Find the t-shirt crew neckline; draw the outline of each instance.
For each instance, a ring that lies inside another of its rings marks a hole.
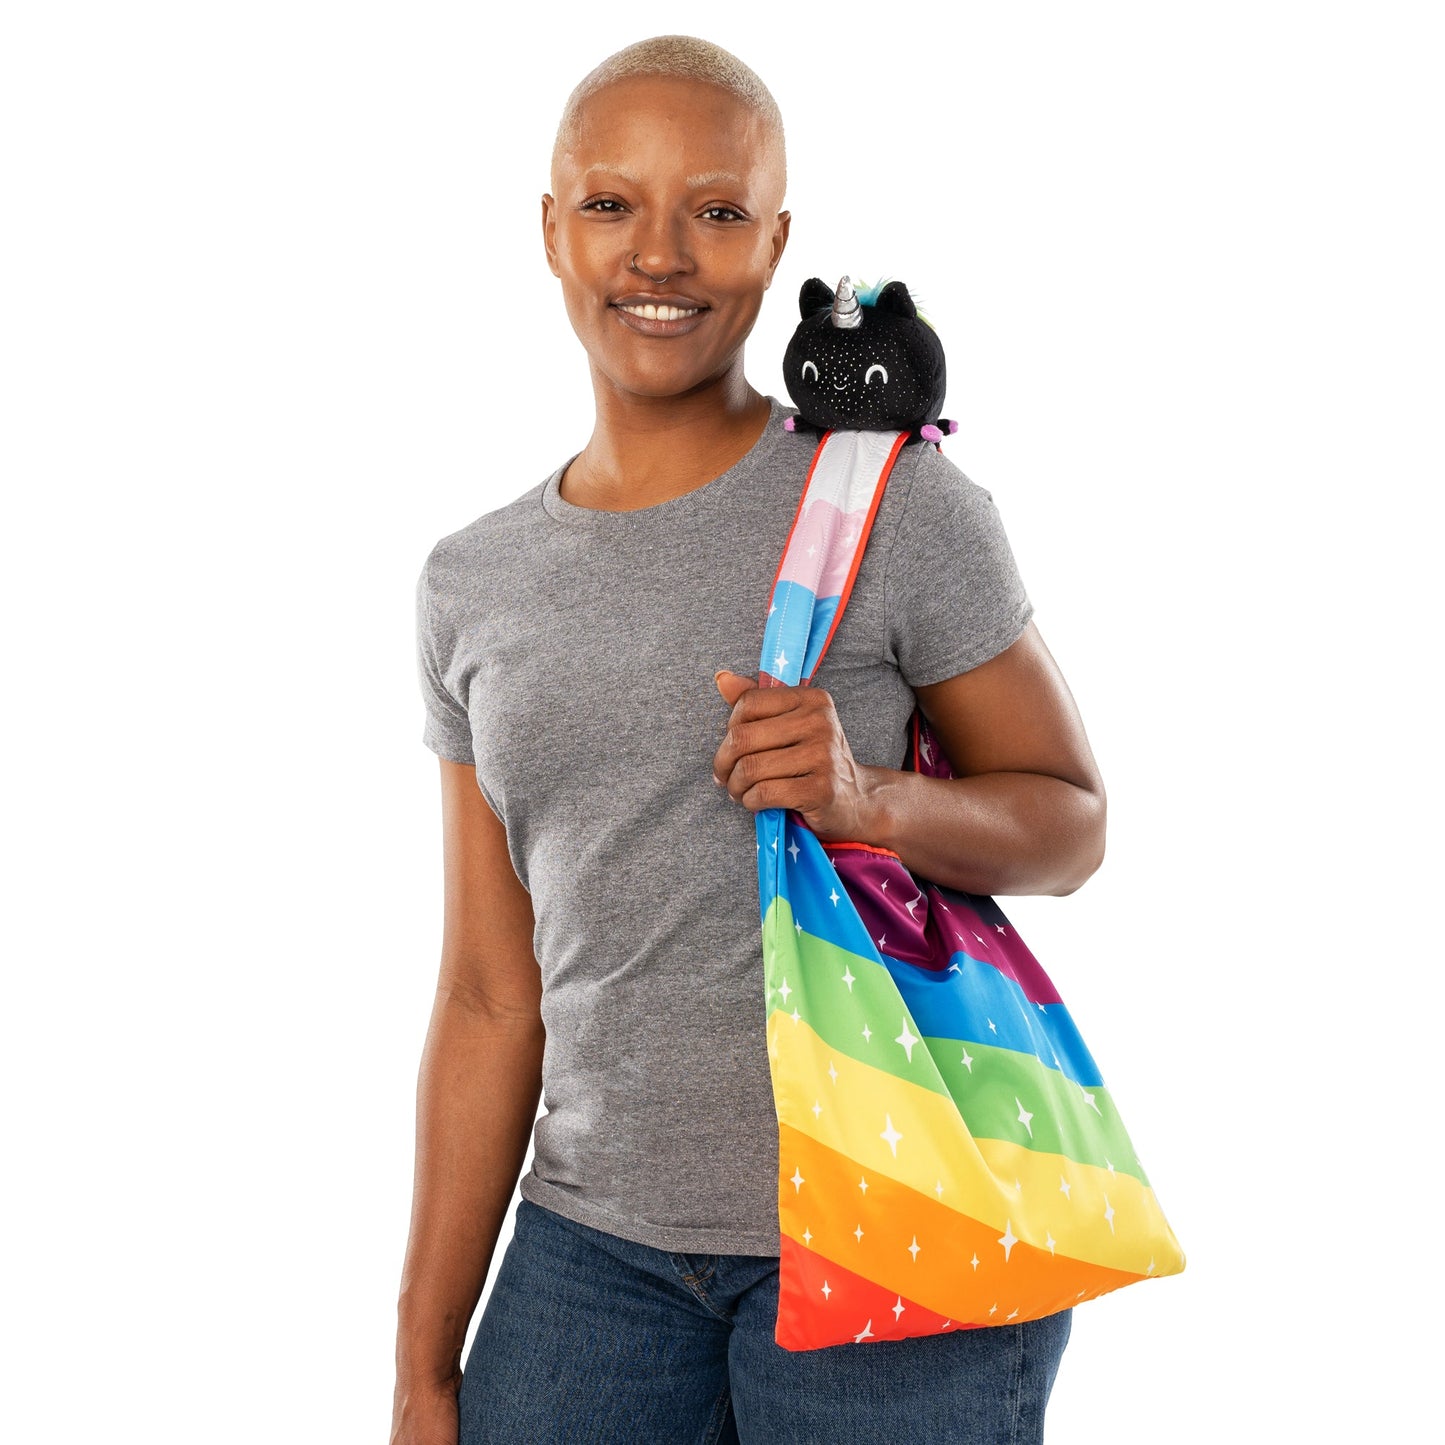
[[[582,507],[565,500],[560,493],[561,479],[577,454],[573,455],[548,477],[541,494],[542,506],[553,519],[564,524],[596,530],[644,526],[651,522],[669,522],[701,506],[716,502],[739,478],[764,462],[783,435],[783,423],[790,409],[768,394],[770,413],[760,437],[740,459],[720,475],[679,496],[648,507],[624,510],[607,510]]]

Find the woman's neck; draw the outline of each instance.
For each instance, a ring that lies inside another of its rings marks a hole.
[[[768,400],[749,385],[739,371],[684,397],[649,398],[618,394],[603,378],[594,377],[596,420],[591,439],[563,476],[559,489],[565,500],[579,506],[605,510],[632,510],[657,505],[690,492],[719,476],[742,458],[758,441],[770,413]]]

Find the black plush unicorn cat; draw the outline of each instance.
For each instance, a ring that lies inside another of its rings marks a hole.
[[[810,278],[801,288],[799,303],[802,317],[783,358],[785,386],[800,414],[789,422],[790,429],[824,432],[834,429],[908,432],[904,445],[921,441],[938,442],[958,425],[939,416],[945,393],[945,363],[942,345],[932,326],[922,319],[904,283],[895,280],[860,297],[846,275],[835,292],[819,278]]]

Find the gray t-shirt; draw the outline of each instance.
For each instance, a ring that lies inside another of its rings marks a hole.
[[[754,815],[714,783],[710,767],[730,713],[713,681],[719,667],[756,677],[772,586],[817,441],[782,427],[791,410],[775,401],[763,436],[737,464],[707,484],[663,504],[621,513],[577,507],[559,495],[563,469],[434,545],[417,584],[417,647],[426,714],[423,742],[444,759],[475,764],[479,788],[506,828],[511,864],[531,895],[543,989],[545,1114],[536,1121],[533,1162],[519,1183],[522,1197],[605,1232],[671,1251],[778,1254],[778,1136],[766,1044]],[[980,665],[1016,641],[1033,612],[991,496],[928,444],[905,448],[885,490],[845,614],[812,683],[829,691],[853,755],[865,765],[901,766],[915,685],[930,684]]]

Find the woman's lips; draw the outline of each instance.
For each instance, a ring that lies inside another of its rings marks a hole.
[[[709,309],[705,304],[687,296],[635,294],[619,298],[611,303],[610,308],[623,324],[637,333],[652,336],[673,336],[685,334],[695,329]]]

